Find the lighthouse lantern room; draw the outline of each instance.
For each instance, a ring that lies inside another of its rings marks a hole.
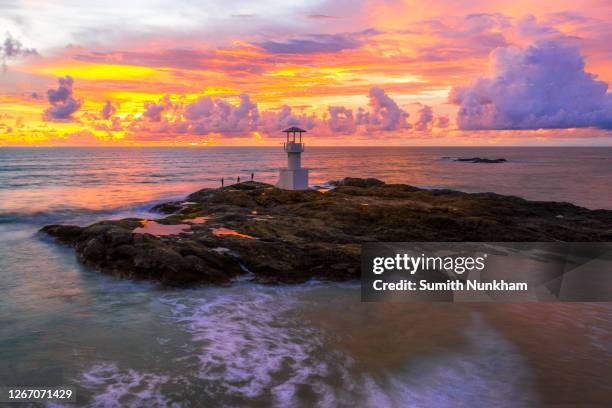
[[[305,133],[306,131],[297,127],[291,127],[282,131],[286,134],[286,141],[284,144],[284,150],[287,154],[288,158],[287,168],[279,168],[279,178],[276,186],[282,189],[293,190],[308,189],[308,168],[301,168],[301,154],[304,150],[304,145],[302,142],[302,133]],[[297,141],[295,135],[299,135]]]

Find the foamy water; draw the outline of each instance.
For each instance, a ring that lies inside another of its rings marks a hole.
[[[163,373],[120,368],[117,362],[97,363],[86,369],[77,382],[93,395],[92,406],[107,406],[119,401],[126,405],[150,404],[175,405],[213,405],[220,400],[230,406],[315,406],[328,407],[349,406],[430,407],[471,407],[480,402],[488,406],[511,407],[534,406],[538,401],[533,385],[533,375],[527,362],[516,347],[486,323],[478,312],[466,311],[467,325],[457,334],[462,341],[455,347],[427,356],[413,356],[390,372],[368,372],[352,354],[333,347],[334,341],[329,338],[339,334],[302,319],[303,315],[312,305],[311,297],[333,295],[339,291],[348,294],[355,291],[354,285],[337,285],[334,289],[320,283],[288,288],[277,288],[249,285],[228,289],[207,289],[190,291],[186,294],[163,295],[156,300],[169,308],[166,319],[187,335],[190,342],[181,346],[166,338],[157,339],[166,347],[178,346]],[[186,398],[181,391],[187,387],[197,395]],[[385,329],[385,319],[381,315],[380,326]]]
[[[86,224],[102,219],[128,217],[155,218],[148,210],[154,203],[181,197],[201,187],[219,185],[219,177],[247,179],[253,170],[258,180],[274,182],[275,169],[284,159],[276,149],[0,149],[0,385],[75,385],[80,406],[105,407],[123,406],[388,407],[471,407],[477,405],[504,407],[552,406],[556,404],[611,406],[609,381],[612,376],[612,307],[608,304],[504,304],[492,305],[400,304],[360,304],[358,283],[326,284],[313,282],[296,286],[263,286],[240,281],[231,287],[168,290],[149,283],[124,281],[79,266],[72,251],[35,233],[43,225],[56,222]],[[508,193],[534,199],[568,201],[594,208],[610,208],[611,149],[363,149],[309,148],[303,163],[312,167],[313,184],[349,175],[372,177],[430,187]],[[451,162],[443,156],[507,157],[509,163],[489,165]]]

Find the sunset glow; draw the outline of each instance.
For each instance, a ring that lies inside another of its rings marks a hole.
[[[569,144],[612,145],[612,97],[608,88],[612,80],[612,4],[608,1],[566,2],[484,1],[466,2],[364,1],[232,2],[168,2],[159,0],[125,8],[117,1],[106,2],[104,8],[36,1],[18,1],[7,6],[0,17],[3,37],[0,50],[0,146],[25,145],[173,145],[196,146],[225,145],[278,145],[283,127],[298,125],[308,129],[308,144],[333,145],[341,141],[354,145]]]

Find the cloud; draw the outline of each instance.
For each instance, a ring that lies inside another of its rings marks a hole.
[[[169,96],[165,96],[159,103],[146,102],[143,116],[147,121],[135,120],[129,128],[134,133],[146,131],[158,134],[165,134],[169,137],[173,134],[185,134],[204,135],[212,133],[217,133],[229,136],[243,136],[258,129],[260,117],[257,105],[253,102],[247,94],[238,94],[239,104],[235,105],[222,99],[213,99],[207,96],[202,96],[185,106],[171,101]],[[166,115],[161,114],[168,111]]]
[[[185,118],[189,120],[194,121],[208,117],[212,115],[215,109],[215,105],[213,100],[209,97],[204,96],[197,99],[197,100],[186,106],[184,113]]]
[[[277,54],[298,54],[321,53],[338,52],[343,50],[359,48],[364,42],[369,37],[379,34],[379,31],[372,29],[368,29],[359,32],[331,34],[313,34],[304,38],[292,39],[285,42],[267,41],[255,43],[268,53]]]
[[[165,108],[165,104],[158,104],[151,102],[145,102],[145,110],[143,116],[152,122],[160,122],[162,113]]]
[[[369,107],[359,107],[355,114],[352,109],[342,106],[328,106],[328,116],[321,118],[310,117],[311,124],[321,130],[326,126],[330,132],[345,135],[349,135],[357,133],[368,133],[406,130],[412,127],[407,121],[409,113],[400,108],[394,100],[386,94],[384,90],[377,87],[372,87],[369,92]]]
[[[270,62],[255,55],[239,55],[240,47],[220,48],[216,50],[182,49],[168,49],[133,51],[86,52],[82,50],[72,56],[76,60],[89,62],[165,68],[174,68],[182,70],[199,70],[223,72],[259,74],[264,71],[266,64]],[[236,55],[227,51],[237,51]]]
[[[48,101],[53,104],[60,102],[66,101],[72,94],[72,86],[74,82],[72,76],[68,76],[64,77],[59,77],[58,80],[59,85],[57,89],[49,89],[47,92],[48,97]]]
[[[421,41],[415,41],[418,52],[416,59],[427,61],[455,61],[462,58],[487,55],[493,48],[507,45],[506,33],[511,27],[511,19],[501,14],[478,13],[480,14],[471,14],[461,17],[446,17],[421,21],[414,24],[409,30],[405,30],[404,34],[415,35],[426,41],[422,41],[425,45],[420,46]]]
[[[418,104],[422,107],[417,111],[415,117],[415,121],[413,125],[412,129],[418,132],[432,132],[435,128],[442,129],[448,128],[450,125],[450,121],[448,116],[444,116],[436,115],[433,108],[431,106]]]
[[[194,119],[190,120],[189,127],[192,133],[201,134],[215,133],[234,134],[244,134],[256,130],[259,119],[259,113],[257,105],[251,101],[247,94],[239,94],[239,105],[234,105],[219,98],[212,103],[212,107],[208,102],[204,103],[201,98],[186,107],[185,111],[190,113]]]
[[[354,134],[357,128],[354,116],[352,110],[341,106],[329,106],[328,111],[330,116],[328,120],[328,126],[331,131],[346,134]]]
[[[37,55],[37,51],[32,48],[24,48],[20,41],[12,37],[10,33],[7,33],[4,42],[0,46],[0,60],[3,70],[6,70],[6,65],[8,60],[11,59],[19,58],[33,55]]]
[[[460,129],[474,130],[487,129],[527,129],[589,127],[612,128],[612,96],[606,92],[609,85],[584,70],[584,61],[577,49],[555,42],[548,41],[536,43],[523,49],[516,47],[501,47],[491,51],[489,65],[490,75],[476,78],[470,85],[452,88],[449,94],[449,102],[460,105],[456,120]]]
[[[48,101],[52,106],[46,109],[44,116],[45,120],[56,121],[67,121],[72,120],[72,114],[78,110],[82,106],[82,101],[74,98],[73,93],[73,85],[74,81],[71,76],[58,77],[58,85],[57,89],[49,89],[47,92],[47,97]]]
[[[152,122],[160,122],[162,118],[161,115],[165,108],[166,108],[166,104],[162,103],[157,104],[152,102],[146,102],[144,106],[145,110],[143,116]]]
[[[497,13],[473,13],[460,17],[443,17],[436,19],[425,20],[416,24],[416,31],[422,33],[433,34],[440,37],[444,37],[454,39],[468,39],[476,35],[490,34],[500,32],[511,27],[511,19],[503,14]]]
[[[409,113],[401,109],[394,100],[387,95],[383,89],[376,87],[372,87],[369,92],[369,108],[359,107],[354,115],[353,110],[342,106],[329,106],[328,111],[329,117],[324,121],[331,132],[343,134],[347,135],[357,133],[384,131],[393,131],[412,128],[407,121]]]
[[[103,122],[99,122],[94,124],[94,129],[98,130],[102,130],[105,131],[110,134],[110,132],[118,132],[123,130],[123,127],[120,118],[116,116],[112,116],[111,118],[110,116],[110,124],[105,123]]]
[[[352,109],[341,106],[328,106],[328,112],[327,125],[330,131],[335,133],[346,134],[376,132],[397,131],[411,128],[411,126],[407,121],[409,113],[401,109],[393,99],[387,95],[383,89],[376,87],[369,89],[369,105],[367,108],[359,107],[354,115]]]
[[[536,17],[532,15],[526,15],[518,20],[516,24],[516,29],[518,34],[523,37],[530,38],[533,40],[562,40],[567,37],[555,27],[538,22]]]
[[[508,29],[511,25],[511,18],[500,13],[473,13],[467,15],[464,17],[463,32],[467,34],[481,33],[493,30]]]
[[[312,14],[308,14],[306,17],[306,18],[314,20],[330,20],[339,19],[340,17],[332,15],[322,14],[318,14],[314,13]]]
[[[268,111],[261,112],[261,118],[259,124],[259,130],[269,135],[279,135],[282,130],[292,126],[300,127],[306,130],[312,129],[318,125],[318,120],[315,115],[294,114],[291,107],[284,104],[278,112]]]
[[[413,126],[415,130],[420,131],[426,131],[430,128],[433,123],[434,115],[432,107],[427,105],[423,105],[423,106],[417,113],[416,117],[416,121]]]
[[[446,128],[450,126],[450,120],[448,116],[437,116],[435,120],[435,127],[440,128]]]
[[[369,99],[370,111],[361,110],[357,116],[357,125],[365,125],[368,131],[390,131],[410,128],[411,126],[407,121],[409,114],[400,108],[394,100],[388,96],[382,88],[374,87],[369,90]]]
[[[107,100],[102,110],[101,111],[101,117],[106,120],[110,119],[116,112],[117,108],[109,101]]]
[[[256,103],[245,93],[238,95],[238,105],[223,99],[214,99],[209,96],[202,96],[185,105],[171,102],[169,95],[165,97],[158,103],[146,102],[143,118],[133,120],[127,129],[138,138],[147,133],[157,134],[158,138],[167,139],[179,134],[184,135],[200,135],[217,134],[229,137],[250,136],[254,131],[271,136],[281,136],[280,131],[290,126],[298,126],[308,130],[314,129],[319,136],[331,137],[335,135],[350,135],[358,133],[362,134],[374,132],[398,131],[411,128],[407,121],[409,114],[403,110],[381,88],[372,88],[369,95],[370,103],[368,107],[359,108],[356,115],[353,110],[342,106],[328,106],[327,114],[319,117],[314,114],[295,113],[290,106],[284,105],[278,110],[260,112]]]

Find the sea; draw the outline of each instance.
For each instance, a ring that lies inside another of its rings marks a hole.
[[[229,287],[204,287],[179,290],[107,276],[78,264],[73,251],[37,233],[42,226],[53,223],[86,225],[104,219],[160,217],[149,210],[154,204],[183,197],[197,189],[251,179],[273,183],[286,158],[281,147],[125,148],[0,148],[0,386],[74,386],[79,407],[469,407],[612,406],[612,303],[510,303],[506,304],[360,303],[359,282],[331,283],[313,281],[300,285],[260,285],[241,280]],[[302,161],[310,170],[310,182],[314,185],[345,177],[375,177],[390,183],[405,183],[428,189],[453,189],[468,192],[492,192],[545,201],[562,201],[593,209],[612,209],[612,147],[306,147]],[[453,161],[459,157],[506,158],[506,163],[484,164]],[[50,408],[75,405],[52,402]]]

